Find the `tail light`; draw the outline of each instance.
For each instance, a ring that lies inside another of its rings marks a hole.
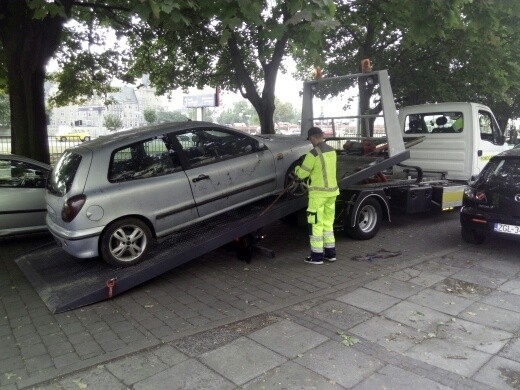
[[[82,194],[78,195],[72,197],[67,200],[63,206],[61,213],[61,217],[64,222],[71,222],[78,214],[82,208],[86,200],[86,195]]]

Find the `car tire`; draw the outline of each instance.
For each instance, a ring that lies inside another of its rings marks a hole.
[[[67,141],[67,137],[64,137],[64,136],[60,138],[60,141],[63,142]]]
[[[287,196],[290,198],[296,198],[300,197],[304,195],[308,192],[308,187],[305,181],[299,181],[298,183],[294,183],[297,181],[297,177],[295,176],[294,171],[297,165],[301,165],[303,158],[301,158],[296,161],[292,163],[286,173],[284,181],[284,189],[294,184],[294,189],[287,191]]]
[[[150,230],[146,223],[136,218],[124,218],[109,225],[102,235],[100,243],[100,252],[102,257],[108,264],[120,267],[128,267],[139,263],[144,260],[152,244],[152,235]]]
[[[486,238],[484,234],[480,233],[479,232],[468,228],[469,227],[462,226],[461,229],[461,235],[463,240],[468,243],[480,245],[480,244],[484,243],[485,239]]]
[[[89,136],[87,136],[83,138],[83,142],[90,141],[91,137]]]
[[[345,229],[347,234],[351,237],[360,240],[367,240],[372,238],[377,234],[382,222],[382,211],[380,203],[376,199],[369,197],[362,201],[356,212],[355,221],[356,221],[354,226],[350,226],[350,217],[347,215],[345,222]]]

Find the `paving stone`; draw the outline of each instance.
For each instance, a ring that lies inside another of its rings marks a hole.
[[[505,331],[491,328],[472,322],[457,318],[454,318],[438,327],[436,335],[437,338],[456,343],[487,353],[494,354],[498,353],[511,338],[513,335]]]
[[[267,372],[259,377],[241,387],[246,390],[277,389],[301,389],[338,390],[337,384],[327,380],[320,375],[298,364],[289,361]]]
[[[102,366],[98,366],[98,367],[73,375],[58,382],[62,389],[68,389],[72,390],[79,389],[109,389],[111,390],[126,389],[126,386],[122,383]]]
[[[456,343],[446,341],[434,338],[428,339],[406,351],[404,354],[412,358],[422,361],[426,363],[466,377],[470,377],[474,374],[489,360],[492,355],[469,348]]]
[[[473,303],[473,301],[468,299],[456,296],[431,289],[421,291],[417,294],[412,296],[407,299],[409,301],[447,314],[454,315],[458,314]]]
[[[436,284],[431,287],[437,291],[447,293],[454,296],[458,296],[476,301],[481,299],[493,291],[492,289],[484,286],[469,282],[457,279],[451,278],[447,278]]]
[[[499,291],[504,291],[513,294],[520,295],[520,280],[510,280],[498,287]]]
[[[520,362],[520,340],[517,335],[516,339],[510,341],[506,346],[500,353],[500,355],[506,358],[513,360],[517,362]]]
[[[355,385],[383,366],[381,362],[374,358],[345,345],[335,341],[329,341],[305,353],[301,358],[297,358],[295,362],[304,366],[320,374],[331,381],[345,387],[351,387]]]
[[[376,280],[366,284],[363,287],[380,292],[397,298],[404,299],[419,292],[424,287],[406,282],[387,276]]]
[[[520,329],[520,313],[510,311],[482,303],[475,303],[467,308],[458,316],[464,319],[481,324],[505,330],[514,333]]]
[[[520,298],[518,295],[506,292],[500,291],[494,291],[482,299],[482,302],[498,307],[508,310],[511,310],[516,312],[520,312]]]
[[[516,390],[520,388],[520,363],[518,362],[512,361],[499,356],[494,356],[474,377],[474,379],[481,382],[497,388],[505,390],[507,389]]]
[[[335,300],[331,300],[313,307],[307,312],[313,317],[325,321],[335,326],[340,330],[344,331],[372,317],[372,314],[368,312]]]
[[[426,337],[428,337],[425,333],[419,332],[415,329],[381,317],[374,317],[350,329],[348,332],[378,344],[386,348],[386,349],[398,352],[403,352],[420,342]]]
[[[353,390],[372,390],[376,389],[393,390],[413,389],[428,390],[450,390],[451,388],[415,374],[392,365],[388,365],[383,368],[359,384],[353,387]]]
[[[335,298],[340,301],[374,313],[379,313],[384,310],[385,310],[401,301],[398,299],[379,292],[364,288],[359,288],[348,294]]]
[[[33,357],[25,360],[25,363],[27,370],[31,373],[37,372],[45,369],[50,367],[54,367],[54,364],[52,360],[49,355],[41,355],[39,356]]]
[[[482,286],[490,288],[495,289],[507,281],[507,277],[503,274],[498,272],[486,271],[486,272],[473,269],[464,269],[451,276],[452,278],[462,280],[468,282],[474,283]]]
[[[143,354],[129,356],[122,359],[111,362],[106,365],[106,368],[117,378],[127,385],[131,385],[166,369],[168,366],[152,353],[148,352]]]
[[[188,356],[180,352],[176,349],[170,345],[164,345],[154,350],[153,353],[155,355],[163,362],[168,365],[171,366],[178,364],[183,361],[188,359]]]
[[[520,264],[516,258],[510,258],[502,260],[496,259],[496,253],[493,259],[485,259],[479,258],[477,265],[479,268],[488,269],[494,271],[498,271],[506,275],[512,276],[520,272]]]
[[[431,273],[442,276],[447,277],[461,270],[461,268],[455,267],[447,264],[434,261],[426,261],[428,262],[421,263],[412,267],[413,269],[418,270],[422,272],[426,272]]]
[[[439,324],[445,323],[453,317],[440,312],[411,302],[404,301],[381,313],[385,316],[399,323],[404,324],[420,331],[427,333],[436,332]]]
[[[206,353],[200,356],[200,360],[214,370],[237,385],[241,385],[260,375],[260,374],[277,366],[286,361],[285,358],[255,342],[244,337],[242,337],[234,341],[215,350]]]
[[[389,276],[402,281],[408,282],[412,284],[421,286],[428,287],[439,282],[445,278],[443,275],[436,274],[431,272],[423,272],[417,269],[411,268],[407,268],[393,273]]]
[[[184,390],[191,390],[210,389],[221,390],[234,389],[235,385],[206,367],[195,359],[189,359],[139,382],[133,386],[133,390],[155,390],[159,389]]]
[[[249,335],[250,338],[280,354],[289,358],[293,358],[326,341],[328,338],[316,332],[294,323],[288,320],[283,320],[259,330]]]

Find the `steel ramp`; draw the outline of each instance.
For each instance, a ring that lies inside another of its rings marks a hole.
[[[125,268],[116,268],[109,265],[99,258],[89,259],[77,259],[66,253],[54,243],[38,248],[19,257],[15,261],[52,313],[59,313],[111,298],[219,247],[301,209],[307,206],[307,196],[295,199],[282,199],[269,208],[267,212],[263,213],[272,203],[275,198],[271,197],[202,222],[190,228],[169,237],[154,247],[148,258],[139,264]]]

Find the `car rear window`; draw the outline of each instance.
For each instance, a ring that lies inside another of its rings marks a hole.
[[[483,182],[510,185],[514,185],[518,186],[520,182],[520,159],[516,158],[494,158],[487,164],[479,179]]]
[[[82,158],[81,156],[72,152],[65,152],[61,157],[50,175],[47,185],[47,189],[53,194],[60,196],[64,196],[70,190]]]

